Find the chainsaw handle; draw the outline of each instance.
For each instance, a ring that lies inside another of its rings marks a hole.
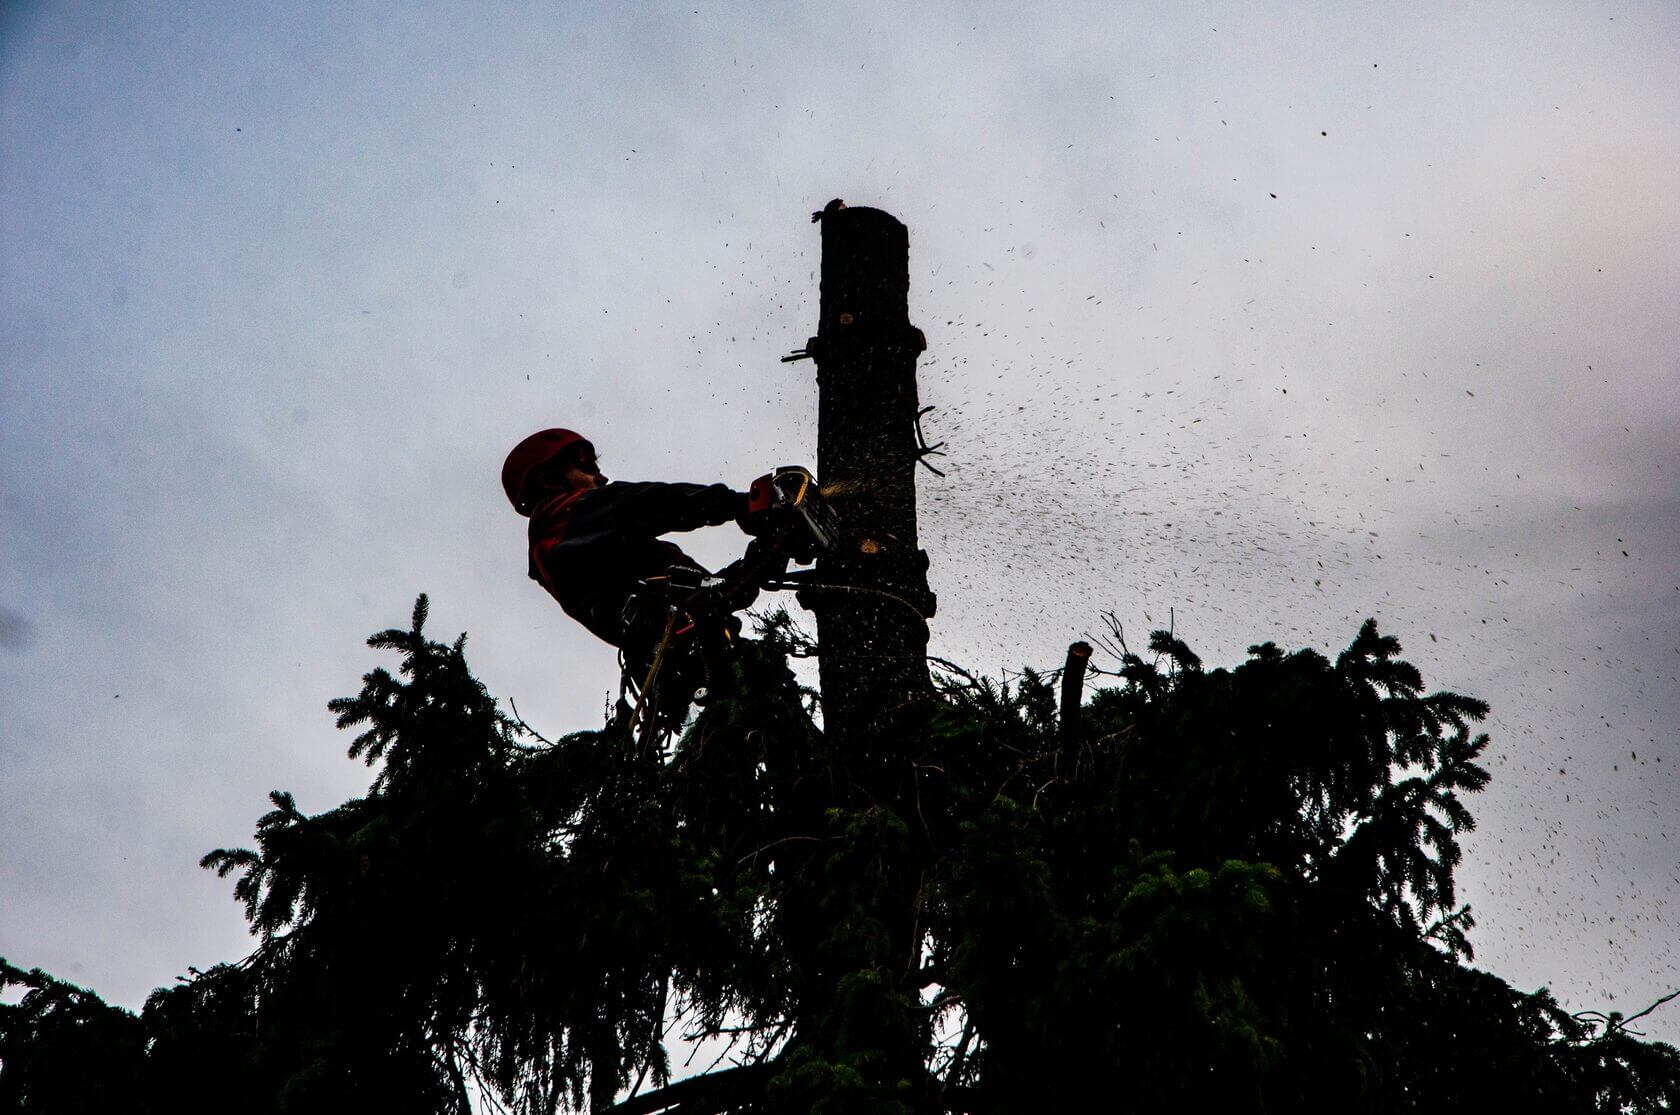
[[[767,473],[753,480],[749,488],[747,504],[747,515],[750,516],[770,510],[775,503],[776,493],[773,482],[773,474]]]

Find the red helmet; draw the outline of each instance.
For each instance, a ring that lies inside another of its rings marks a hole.
[[[502,469],[502,485],[514,509],[522,515],[530,515],[532,508],[526,489],[533,475],[542,467],[576,444],[591,445],[586,437],[571,430],[554,428],[540,431],[525,438],[508,454]]]

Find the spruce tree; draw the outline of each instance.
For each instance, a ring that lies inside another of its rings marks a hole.
[[[1639,1038],[1623,1017],[1568,1014],[1543,990],[1527,994],[1470,965],[1470,917],[1453,890],[1469,796],[1485,785],[1480,701],[1427,690],[1396,644],[1368,622],[1336,659],[1261,643],[1232,669],[1207,669],[1183,642],[1158,631],[1146,656],[1127,655],[1064,731],[1051,679],[1027,673],[1011,685],[944,670],[937,695],[866,756],[831,746],[787,662],[802,638],[786,616],[765,617],[758,639],[743,642],[735,695],[703,710],[665,754],[649,753],[611,726],[545,740],[503,711],[468,669],[463,644],[431,641],[422,596],[407,627],[376,634],[371,645],[399,657],[331,707],[373,776],[367,795],[314,815],[277,791],[250,848],[211,852],[204,864],[232,878],[259,942],[252,956],[155,992],[138,1018],[39,972],[0,969],[26,996],[0,1008],[0,1111],[382,1108],[463,1113],[481,1095],[518,1112],[593,1111],[987,1111],[1079,1102],[1137,1111],[1208,1101],[1239,1111],[1372,1110],[1665,1111],[1680,1098],[1680,1052]],[[719,1066],[671,1084],[686,1038],[730,1048]],[[906,887],[914,900],[915,947],[899,955],[885,922]]]

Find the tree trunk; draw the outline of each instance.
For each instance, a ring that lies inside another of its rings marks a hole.
[[[925,656],[934,601],[926,580],[927,557],[918,547],[914,476],[918,456],[916,360],[926,343],[908,319],[908,239],[906,226],[880,209],[831,207],[823,212],[820,314],[817,336],[807,346],[817,365],[819,390],[818,476],[843,522],[840,552],[818,560],[818,581],[849,586],[860,591],[809,593],[807,603],[817,617],[824,729],[846,747],[876,751],[873,742],[898,710],[932,692]]]
[[[916,360],[926,344],[908,319],[908,234],[904,225],[880,209],[843,207],[836,201],[823,212],[820,323],[806,350],[816,360],[819,389],[818,465],[820,481],[841,522],[836,552],[818,558],[815,583],[828,586],[800,596],[816,616],[825,749],[834,764],[833,805],[847,817],[847,842],[818,871],[796,873],[782,901],[808,903],[813,950],[799,965],[809,976],[800,1034],[824,1059],[854,1064],[878,1097],[895,1096],[917,1109],[927,1104],[924,1066],[927,1016],[915,1008],[920,993],[919,896],[929,855],[918,813],[915,761],[925,747],[920,728],[934,693],[925,660],[934,601],[926,583],[927,556],[918,547],[914,474],[918,458]],[[802,879],[810,879],[814,892],[796,896]],[[834,887],[851,896],[836,908]]]

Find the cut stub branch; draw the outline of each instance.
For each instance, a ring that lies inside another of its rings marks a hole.
[[[1092,646],[1084,641],[1078,641],[1070,644],[1061,680],[1059,733],[1064,746],[1072,743],[1077,728],[1087,667],[1093,652]]]

